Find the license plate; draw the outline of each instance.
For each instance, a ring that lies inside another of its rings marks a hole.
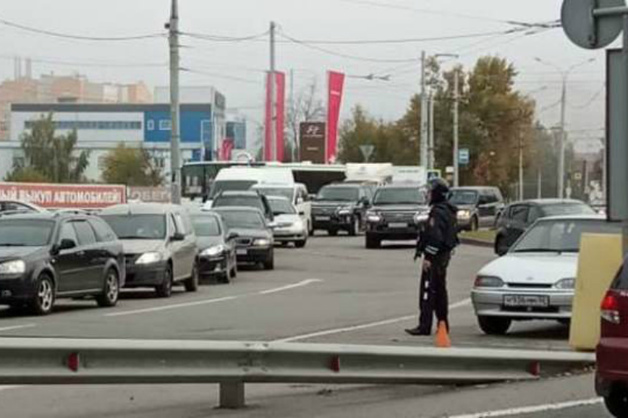
[[[330,221],[331,219],[331,217],[329,216],[318,216],[314,218],[318,221]]]
[[[389,226],[391,228],[405,228],[409,225],[406,223],[390,223]]]
[[[236,252],[237,255],[248,255],[248,250],[246,249],[237,249]]]
[[[521,307],[542,308],[546,308],[550,306],[550,301],[549,296],[522,295],[521,295],[505,295],[504,298],[504,305],[507,307]]]

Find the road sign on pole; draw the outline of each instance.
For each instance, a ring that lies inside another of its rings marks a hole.
[[[375,150],[375,146],[373,145],[361,145],[359,148],[364,158],[365,162],[369,162],[369,161]]]
[[[460,165],[468,165],[470,161],[470,150],[467,148],[462,148],[464,149],[459,149],[459,152],[458,161]]]
[[[625,5],[625,0],[565,0],[562,7],[561,15],[563,28],[568,38],[575,44],[586,49],[597,49],[606,47],[616,40],[622,30],[622,17],[618,14],[604,14],[596,17],[595,11],[621,7]]]

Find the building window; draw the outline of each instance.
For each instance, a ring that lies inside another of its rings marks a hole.
[[[170,120],[160,120],[159,123],[159,129],[162,130],[170,130],[172,129],[171,122]]]
[[[142,130],[142,122],[134,121],[54,121],[55,129],[64,130]],[[32,129],[36,122],[34,121],[25,121],[25,129]]]
[[[154,120],[148,120],[146,126],[147,126],[147,130],[152,131],[155,129],[155,124]]]

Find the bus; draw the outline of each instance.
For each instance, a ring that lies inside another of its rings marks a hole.
[[[215,178],[222,169],[239,166],[246,167],[263,167],[267,166],[287,168],[292,170],[295,182],[305,184],[310,194],[316,194],[325,185],[337,182],[343,182],[346,178],[346,167],[343,165],[328,165],[304,163],[280,163],[246,162],[231,161],[227,162],[208,161],[204,162],[192,162],[184,164],[182,168],[182,196],[193,200],[199,198],[206,198],[209,194],[212,185]]]

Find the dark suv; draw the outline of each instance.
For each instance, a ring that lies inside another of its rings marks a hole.
[[[371,207],[366,215],[366,248],[379,248],[383,240],[416,240],[419,232],[419,224],[417,220],[417,215],[427,214],[429,210],[425,192],[417,185],[406,185],[398,186],[394,185],[380,188],[376,191]]]
[[[555,216],[578,215],[594,215],[596,211],[583,202],[576,200],[540,199],[513,203],[503,210],[497,221],[497,233],[495,243],[495,253],[501,256],[506,254],[510,248],[533,223],[542,218]]]
[[[120,289],[125,283],[125,265],[123,249],[115,234],[104,221],[95,217],[68,213],[59,214],[30,214],[6,216],[0,217],[0,304],[7,304],[15,308],[28,307],[34,314],[45,315],[52,312],[56,298],[94,297],[101,307],[111,307],[117,304]]]
[[[449,201],[458,208],[458,223],[459,229],[474,231],[482,227],[494,227],[496,221],[504,206],[504,201],[501,193],[499,189],[495,187],[459,187],[451,190]]]
[[[319,230],[326,230],[330,235],[335,236],[339,230],[347,231],[351,236],[355,236],[359,234],[362,229],[366,214],[366,212],[370,206],[370,192],[366,186],[359,184],[336,184],[323,187],[319,192],[312,205],[312,209],[313,227],[314,231]]]

